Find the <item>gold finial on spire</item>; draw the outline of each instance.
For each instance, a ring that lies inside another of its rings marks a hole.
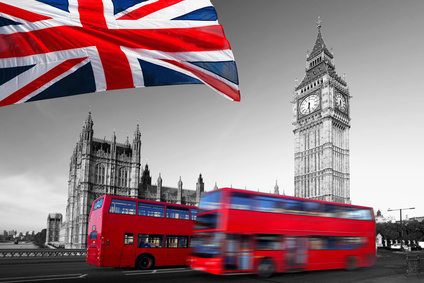
[[[316,22],[318,30],[320,30],[322,22],[320,18],[320,16],[318,16],[318,21]]]

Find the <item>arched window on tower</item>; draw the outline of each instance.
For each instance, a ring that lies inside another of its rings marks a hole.
[[[95,178],[96,178],[95,182],[98,184],[104,184],[105,182],[105,165],[103,164],[97,164],[95,170]]]
[[[128,176],[128,172],[127,168],[123,167],[119,169],[118,176],[118,185],[122,187],[126,187],[127,186]]]

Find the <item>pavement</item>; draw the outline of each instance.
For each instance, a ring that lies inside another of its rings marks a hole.
[[[424,256],[423,251],[417,251],[413,252],[407,251],[387,251],[381,252],[377,251],[377,262],[381,258],[388,256],[388,253],[396,254],[403,257],[407,255],[413,256],[419,256],[421,259],[420,267],[422,272],[418,273],[416,272],[406,273],[401,273],[380,277],[373,279],[368,279],[359,281],[356,283],[401,283],[405,282],[412,283],[424,283],[424,267],[423,260]],[[396,265],[392,265],[393,270],[398,269]],[[407,267],[402,263],[403,268]]]
[[[361,281],[356,282],[358,283],[401,283],[405,282],[412,283],[423,283],[424,281],[424,275],[422,274],[404,274],[400,275],[393,275],[384,277],[380,277],[375,279],[369,279]]]

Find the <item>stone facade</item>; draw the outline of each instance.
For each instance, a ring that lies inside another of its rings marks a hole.
[[[160,174],[157,185],[152,185],[150,173],[147,163],[141,176],[141,133],[137,125],[131,145],[128,136],[124,143],[118,143],[114,132],[110,140],[94,138],[93,122],[90,111],[71,157],[68,186],[68,195],[66,211],[65,232],[65,248],[86,248],[88,219],[92,204],[95,199],[105,194],[161,201],[180,204],[197,205],[204,190],[204,183],[200,174],[195,191],[183,189],[181,177],[177,188],[163,187]]]
[[[62,223],[62,214],[60,213],[49,213],[48,217],[47,218],[46,239],[46,244],[48,244],[54,242],[60,242],[60,230]]]
[[[295,88],[293,100],[293,108],[295,156],[294,194],[298,197],[345,203],[350,203],[349,137],[350,121],[350,98],[349,89],[345,80],[336,74],[333,53],[328,50],[321,35],[321,21],[319,21],[317,38],[311,54],[307,54],[306,67],[306,73],[303,79]]]

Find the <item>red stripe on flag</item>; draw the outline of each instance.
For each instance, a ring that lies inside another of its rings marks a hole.
[[[104,15],[104,11],[103,0],[89,0],[91,1],[83,0],[78,0],[78,10],[80,17],[81,24],[86,27],[88,26],[92,26],[104,28],[107,28],[106,21]]]
[[[220,93],[235,101],[240,101],[240,92],[238,88],[234,88],[230,85],[214,77],[207,74],[202,71],[177,61],[171,60],[166,60],[166,59],[162,60],[189,71],[199,78],[205,83]]]
[[[9,4],[0,3],[0,12],[18,18],[25,20],[25,21],[34,22],[51,19],[53,18],[46,16],[34,13],[13,6],[7,5]]]
[[[77,27],[57,27],[34,31],[26,33],[0,34],[0,58],[21,57],[37,54],[94,46],[112,48],[119,47],[136,48],[169,52],[189,52],[204,51],[229,50],[230,46],[227,40],[224,36],[221,24],[212,26],[182,29],[137,30],[113,30],[93,29]]]
[[[136,20],[146,16],[164,8],[166,8],[173,5],[183,1],[185,0],[162,0],[149,4],[145,5],[118,18],[117,20]]]
[[[134,88],[134,84],[133,80],[132,73],[128,60],[124,52],[118,47],[105,45],[98,47],[99,54],[102,64],[106,80],[106,90],[123,89],[130,88]]]
[[[80,58],[70,59],[60,64],[44,74],[37,79],[31,82],[17,91],[13,93],[1,101],[0,102],[0,107],[5,106],[10,104],[14,104],[32,93],[38,89],[42,87],[47,83],[61,75],[67,71],[87,58]]]

